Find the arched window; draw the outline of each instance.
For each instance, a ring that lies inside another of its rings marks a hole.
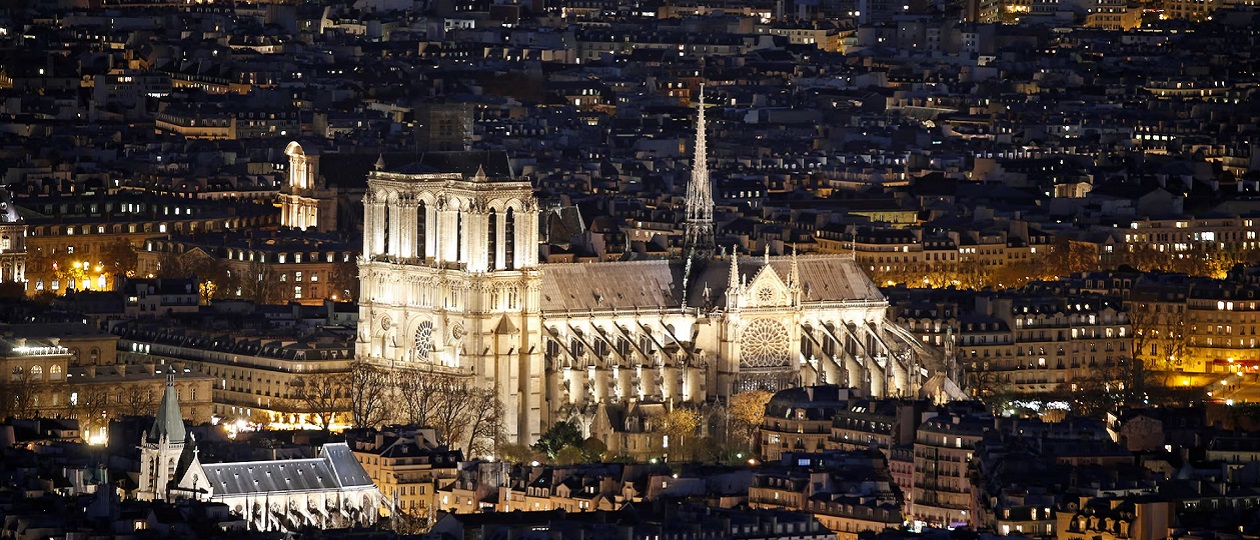
[[[497,229],[498,219],[496,211],[492,209],[489,212],[489,222],[487,238],[488,254],[488,269],[492,270],[496,269],[498,248],[497,233]]]
[[[53,364],[49,370],[49,380],[60,380],[62,377],[62,367],[57,364]]]
[[[456,250],[455,262],[462,261],[463,257],[462,235],[463,231],[462,214],[462,210],[456,210],[456,232],[455,236]]]
[[[508,208],[505,218],[504,237],[504,251],[505,269],[511,270],[515,269],[514,259],[515,251],[515,222],[513,208]]]
[[[14,381],[20,381],[23,379],[24,371],[22,367],[18,366],[13,366],[11,374],[11,379]]]
[[[43,379],[43,366],[36,365],[31,367],[30,374],[30,380],[35,381],[39,381]]]
[[[383,208],[382,230],[383,232],[383,242],[380,250],[382,254],[389,254],[390,236],[390,203],[387,201]]]
[[[423,260],[426,256],[426,239],[427,209],[426,204],[420,200],[416,211],[417,215],[417,219],[415,257]]]

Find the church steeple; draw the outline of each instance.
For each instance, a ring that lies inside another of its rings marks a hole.
[[[686,218],[683,250],[687,257],[707,261],[713,257],[715,250],[715,236],[713,220],[713,206],[712,191],[707,164],[706,129],[704,103],[704,88],[702,84],[700,89],[695,141],[695,153],[690,181],[688,185],[686,199]]]
[[[186,432],[174,383],[174,374],[168,372],[164,393],[151,428],[148,433],[148,440],[155,443],[160,442],[164,438],[169,441],[176,442],[184,441]]]
[[[137,497],[143,500],[165,500],[168,496],[168,487],[175,481],[181,456],[190,443],[190,438],[184,425],[172,371],[167,376],[163,396],[151,427],[141,438],[141,467]]]

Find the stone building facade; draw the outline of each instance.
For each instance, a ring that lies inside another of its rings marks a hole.
[[[539,265],[538,206],[529,181],[515,176],[504,153],[431,152],[403,170],[372,172],[365,201],[364,253],[359,263],[361,296],[356,357],[391,369],[424,369],[472,378],[477,386],[498,389],[508,414],[508,438],[530,443],[554,421],[572,420],[613,448],[617,432],[645,431],[641,421],[626,412],[648,402],[703,409],[743,390],[831,382],[857,387],[873,396],[910,395],[917,391],[925,354],[901,328],[885,318],[888,302],[850,256],[741,256],[734,253],[706,259]]]

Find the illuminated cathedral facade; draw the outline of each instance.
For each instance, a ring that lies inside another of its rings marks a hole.
[[[407,168],[370,172],[365,203],[357,357],[391,369],[424,369],[469,378],[478,386],[497,389],[507,412],[506,432],[512,441],[531,443],[551,424],[571,419],[592,436],[603,425],[619,431],[629,411],[642,404],[703,408],[722,403],[733,394],[752,388],[775,390],[800,385],[831,383],[860,388],[873,396],[914,396],[926,374],[924,352],[905,331],[886,318],[888,302],[850,256],[741,254],[715,246],[711,194],[704,147],[703,113],[697,119],[696,157],[687,199],[686,255],[683,259],[561,264],[539,264],[539,207],[529,180],[515,175],[506,154],[491,152],[430,152]]]

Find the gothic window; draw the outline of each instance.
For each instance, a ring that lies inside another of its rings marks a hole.
[[[433,324],[429,321],[424,321],[417,328],[414,339],[414,355],[416,360],[425,362],[430,361],[430,355],[434,345],[433,332]]]
[[[788,360],[789,337],[787,331],[781,323],[767,319],[758,319],[750,322],[741,333],[741,366],[746,367],[777,367],[785,365]]]
[[[644,354],[650,354],[654,353],[654,349],[652,340],[650,336],[646,334],[642,334],[640,337],[640,348]]]
[[[505,270],[514,270],[515,240],[515,222],[513,209],[508,208],[505,216],[504,239]]]
[[[387,202],[383,207],[383,218],[382,222],[383,238],[383,242],[381,248],[381,254],[389,254],[390,234],[390,204]]]
[[[417,216],[416,245],[415,252],[417,258],[422,259],[426,258],[426,236],[427,214],[426,204],[422,201],[420,201],[416,210]]]
[[[774,290],[768,286],[762,286],[756,291],[758,305],[768,305],[773,303],[775,295]]]
[[[33,381],[39,381],[43,379],[43,370],[42,366],[36,365],[31,367],[30,372],[30,379]]]
[[[488,267],[491,271],[497,268],[497,254],[498,250],[497,231],[497,212],[493,209],[489,211],[488,233],[487,235],[488,257]]]
[[[462,210],[456,210],[456,231],[455,238],[456,252],[455,261],[462,261],[463,255],[462,237],[463,231],[462,214]]]

